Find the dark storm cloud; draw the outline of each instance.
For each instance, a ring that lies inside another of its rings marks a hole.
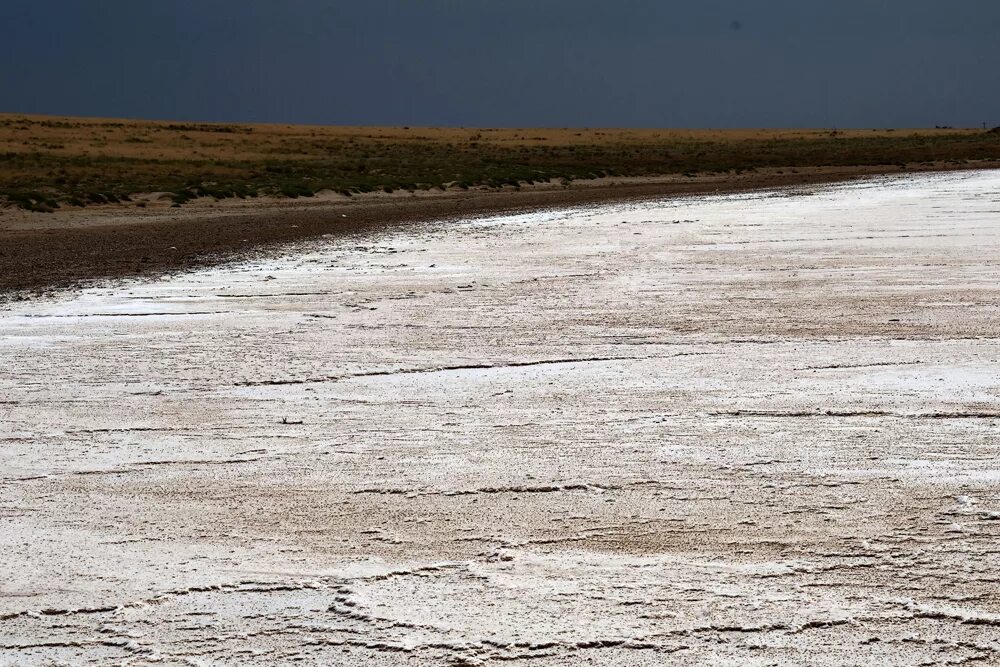
[[[1000,2],[993,0],[707,0],[680,2],[649,0],[505,0],[370,0],[354,2],[323,0],[4,0],[0,5],[0,111],[138,117],[352,124],[614,126],[911,126],[1000,124],[1000,91],[996,71],[1000,56]]]

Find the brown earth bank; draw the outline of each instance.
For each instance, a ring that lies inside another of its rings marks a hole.
[[[328,235],[347,236],[399,224],[604,202],[818,184],[889,173],[999,167],[1000,161],[982,161],[959,165],[944,163],[898,166],[828,167],[762,170],[738,174],[598,179],[562,185],[546,184],[503,190],[470,190],[324,198],[232,200],[196,202],[182,209],[163,206],[140,209],[115,205],[69,210],[46,214],[8,209],[0,213],[0,298],[22,300],[51,290],[79,286],[91,281],[187,270],[249,256],[280,244]]]

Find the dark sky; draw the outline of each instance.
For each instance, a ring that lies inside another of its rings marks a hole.
[[[356,0],[0,0],[0,111],[147,118],[304,123],[484,126],[875,127],[1000,125],[1000,0]]]

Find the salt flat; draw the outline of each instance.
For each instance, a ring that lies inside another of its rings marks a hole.
[[[1000,663],[1000,171],[875,179],[836,187],[647,202],[404,227],[398,231],[301,245],[280,256],[157,280],[126,282],[2,308],[0,328],[0,664],[250,664],[467,665],[490,664],[945,664]]]

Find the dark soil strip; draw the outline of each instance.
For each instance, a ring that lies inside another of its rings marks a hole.
[[[555,207],[668,196],[826,183],[858,176],[899,171],[893,168],[879,169],[863,168],[830,172],[743,175],[741,179],[580,187],[555,190],[449,193],[435,198],[378,200],[310,208],[292,203],[286,208],[270,208],[231,216],[207,215],[203,217],[182,211],[177,220],[169,221],[100,224],[63,228],[54,225],[32,230],[0,230],[0,300],[21,300],[56,289],[78,287],[96,280],[160,274],[197,268],[273,250],[280,244],[327,235],[348,236],[408,223]]]

